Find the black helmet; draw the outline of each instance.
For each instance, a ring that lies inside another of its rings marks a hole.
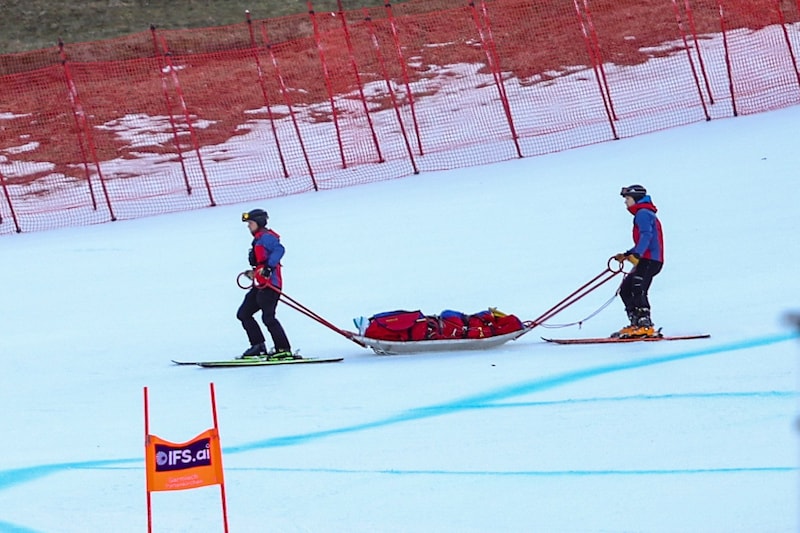
[[[268,214],[265,210],[261,209],[255,209],[248,212],[242,214],[242,221],[245,222],[252,221],[256,222],[258,227],[266,227],[268,218]]]
[[[636,184],[621,188],[620,195],[623,197],[630,196],[633,200],[637,202],[643,198],[647,193],[646,189],[641,185]]]

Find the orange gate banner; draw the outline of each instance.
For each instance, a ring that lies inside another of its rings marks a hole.
[[[217,429],[211,428],[184,443],[173,443],[152,435],[147,435],[146,444],[146,474],[148,491],[163,491],[184,490],[224,483],[221,450]]]

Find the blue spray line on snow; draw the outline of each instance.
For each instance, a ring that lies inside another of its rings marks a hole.
[[[1,521],[0,522],[0,533],[40,533],[36,530]]]
[[[724,345],[695,350],[673,355],[617,363],[569,372],[549,377],[541,378],[450,402],[410,410],[395,416],[371,422],[316,432],[267,439],[224,449],[231,454],[265,448],[294,445],[330,436],[356,432],[391,425],[402,422],[444,415],[485,406],[497,401],[551,389],[583,380],[613,373],[726,352],[762,347],[795,339],[799,335],[792,333],[752,339]]]
[[[666,356],[623,362],[569,372],[554,376],[539,379],[437,405],[413,409],[385,419],[323,431],[267,439],[243,445],[223,448],[225,454],[240,453],[265,448],[295,445],[330,436],[361,431],[408,421],[444,415],[467,410],[493,408],[502,408],[596,401],[671,399],[682,397],[788,397],[797,395],[789,392],[713,393],[689,395],[634,396],[619,398],[601,398],[581,400],[567,400],[555,402],[531,402],[496,404],[491,402],[542,391],[615,372],[641,368],[715,354],[761,347],[788,341],[799,337],[796,333],[758,338]],[[405,471],[385,470],[372,472],[399,475],[417,474],[448,475],[539,476],[640,475],[644,474],[667,475],[704,473],[779,472],[797,471],[796,467],[753,467],[741,468],[613,471],[609,470],[584,471],[461,472],[426,470],[409,470]],[[142,457],[125,459],[60,463],[0,471],[0,491],[56,473],[76,469],[97,469],[116,468],[129,463],[141,463]],[[0,521],[0,533],[34,533],[36,531]],[[315,469],[315,472],[344,473],[361,473],[355,470]],[[291,469],[272,468],[268,469],[249,468],[244,470],[295,471]],[[296,471],[308,472],[307,468]]]

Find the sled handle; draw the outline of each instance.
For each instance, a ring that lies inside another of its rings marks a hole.
[[[607,260],[607,267],[608,271],[609,271],[615,275],[620,273],[627,274],[631,271],[624,271],[625,264],[624,260],[622,261],[617,261],[613,255]]]
[[[249,270],[240,272],[237,276],[236,281],[237,286],[245,290],[251,289],[255,286],[255,282],[253,278],[252,270]],[[242,282],[242,278],[248,281]]]

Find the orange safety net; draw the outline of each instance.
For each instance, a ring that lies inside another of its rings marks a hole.
[[[113,40],[73,44],[0,58],[0,234],[103,222],[353,185],[440,169],[451,169],[543,154],[711,119],[761,112],[800,103],[798,0],[414,0],[375,8],[334,13],[320,12],[197,30],[151,30]]]

